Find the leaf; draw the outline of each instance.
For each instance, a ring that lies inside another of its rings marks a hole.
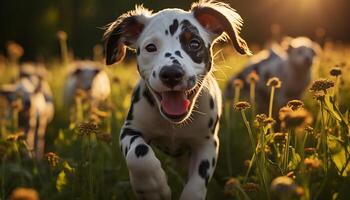
[[[65,169],[69,172],[72,173],[76,170],[75,169],[71,167],[67,161],[64,161],[63,165],[64,169]]]
[[[330,96],[329,98],[325,98],[325,105],[324,107],[327,112],[334,118],[339,121],[341,126],[346,129],[349,134],[350,132],[350,125],[348,124],[348,120],[346,119],[346,115],[343,116],[343,115],[340,111],[337,105],[336,104],[335,99]]]
[[[292,170],[296,169],[299,164],[301,160],[301,158],[299,154],[295,152],[295,149],[293,148],[291,148],[290,156],[290,160],[288,164],[288,169],[291,170]]]
[[[327,98],[325,98],[325,107],[324,107],[332,117],[339,121],[342,121],[342,118],[340,114],[338,113],[335,105],[334,102],[330,96]]]
[[[350,171],[350,165],[348,161],[347,163],[347,160],[345,148],[342,140],[332,135],[329,135],[327,141],[328,146],[330,151],[332,160],[337,168],[338,170],[339,175],[343,176],[347,176],[347,175]],[[350,151],[350,147],[347,147],[348,152]],[[344,172],[341,174],[342,170]]]
[[[65,172],[62,170],[58,175],[58,177],[56,181],[56,188],[60,193],[64,187],[67,183],[67,180]]]

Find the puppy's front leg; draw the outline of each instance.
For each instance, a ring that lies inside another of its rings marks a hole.
[[[171,199],[171,191],[167,183],[167,179],[165,173],[162,168],[160,161],[156,157],[151,147],[147,144],[142,136],[141,132],[129,127],[124,127],[121,132],[120,139],[120,145],[125,157],[127,166],[129,170],[130,181],[134,191],[139,199],[151,200],[155,200],[162,199],[167,200]]]
[[[214,173],[217,159],[219,141],[216,135],[214,135],[208,139],[203,139],[204,141],[198,145],[192,148],[192,151],[189,166],[189,178],[187,183],[181,195],[180,200],[203,200],[206,198],[207,186],[209,181]]]

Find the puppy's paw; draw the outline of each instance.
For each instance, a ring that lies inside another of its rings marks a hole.
[[[146,144],[141,143],[130,149],[126,157],[126,160],[129,171],[130,179],[133,188],[138,198],[138,199],[153,200],[171,200],[171,191],[167,183],[166,173],[163,170],[159,161],[156,157],[150,146]]]

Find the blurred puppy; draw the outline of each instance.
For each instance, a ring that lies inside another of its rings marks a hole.
[[[109,78],[107,74],[103,69],[102,65],[96,62],[90,61],[77,61],[73,64],[72,71],[68,75],[65,85],[64,92],[64,100],[65,104],[70,106],[74,104],[74,100],[76,95],[80,95],[85,101],[89,101],[92,106],[98,106],[100,102],[106,100],[109,95],[111,91]]]
[[[233,99],[234,88],[233,83],[235,79],[239,79],[243,80],[244,84],[242,92],[243,99],[249,99],[249,84],[247,81],[247,76],[254,71],[258,74],[259,78],[256,87],[256,101],[258,104],[258,113],[267,113],[269,103],[270,87],[266,86],[268,80],[273,77],[277,77],[281,80],[282,84],[281,88],[277,90],[274,102],[274,111],[276,112],[290,100],[296,99],[300,99],[302,94],[310,82],[311,76],[311,68],[315,61],[316,56],[320,51],[320,46],[309,39],[305,37],[298,37],[296,38],[287,38],[282,42],[281,47],[273,47],[268,50],[264,50],[252,58],[249,64],[237,75],[231,78],[225,90],[225,99]]]
[[[6,99],[8,109],[6,111],[6,115],[9,120],[18,114],[18,127],[23,130],[26,137],[29,149],[33,151],[36,158],[40,158],[44,155],[45,138],[44,138],[47,125],[53,119],[54,109],[51,90],[46,80],[44,79],[46,72],[45,68],[41,65],[37,65],[30,63],[26,63],[20,66],[20,72],[18,80],[10,84],[3,85],[0,91],[0,95]]]

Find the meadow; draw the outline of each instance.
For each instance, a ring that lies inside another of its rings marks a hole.
[[[317,64],[313,69],[313,79],[326,78],[334,84],[328,88],[321,82],[315,92],[307,90],[302,100],[304,108],[300,108],[300,101],[297,107],[289,106],[293,110],[281,121],[287,132],[275,133],[271,128],[274,121],[261,115],[253,116],[254,110],[244,103],[238,104],[234,108],[230,102],[225,102],[224,114],[220,121],[220,154],[215,174],[208,186],[208,199],[272,199],[281,194],[287,199],[350,199],[350,130],[350,52],[350,46],[327,42]],[[106,68],[111,80],[112,94],[106,103],[100,109],[105,112],[88,115],[84,111],[87,105],[79,104],[73,113],[62,101],[63,86],[69,65],[63,65],[60,59],[50,60],[46,65],[50,75],[48,79],[54,95],[55,109],[55,117],[48,127],[46,134],[46,156],[41,160],[32,159],[26,147],[25,138],[21,136],[14,119],[8,120],[4,118],[3,111],[6,105],[1,102],[0,135],[0,200],[9,199],[14,188],[31,188],[37,192],[41,199],[79,199],[84,200],[107,199],[135,199],[128,177],[128,172],[118,144],[118,139],[121,126],[129,108],[132,89],[139,78],[134,59]],[[237,73],[247,61],[247,57],[239,56],[230,49],[220,47],[215,50],[215,75],[222,89],[231,75]],[[173,199],[178,199],[186,180],[186,174],[172,159],[161,152],[156,151],[168,176],[168,182],[172,189]],[[16,76],[16,68],[5,62],[0,69],[0,84],[7,83]],[[271,182],[278,176],[290,177],[293,183],[285,182],[286,187],[280,188],[271,186]],[[329,74],[332,69],[342,73],[336,76]]]

